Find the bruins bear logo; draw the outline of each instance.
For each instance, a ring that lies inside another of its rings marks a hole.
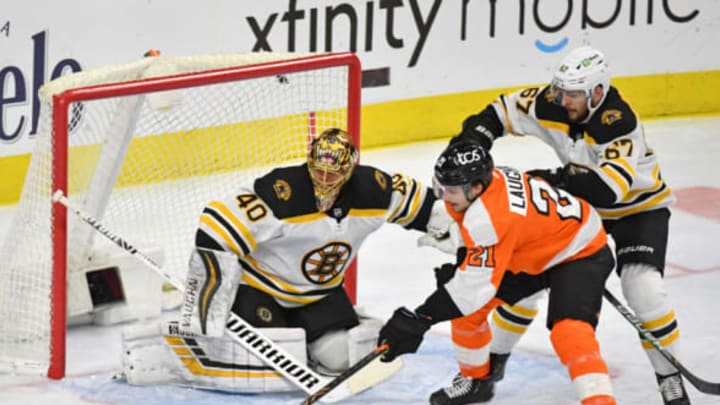
[[[611,125],[615,122],[620,120],[622,117],[622,112],[619,110],[615,109],[611,109],[603,112],[601,118],[601,123],[605,125]]]
[[[342,274],[349,260],[352,250],[351,246],[347,243],[334,241],[327,244],[308,253],[303,257],[302,268],[303,274],[307,280],[315,284],[326,284]]]
[[[275,192],[277,197],[279,200],[288,201],[292,194],[292,190],[290,186],[286,180],[279,179],[274,182],[273,188]]]

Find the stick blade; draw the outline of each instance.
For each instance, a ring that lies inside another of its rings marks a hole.
[[[374,359],[359,371],[332,390],[321,399],[321,402],[334,403],[364,391],[382,382],[400,370],[403,366],[403,360],[399,357],[391,362],[382,362],[380,356]]]

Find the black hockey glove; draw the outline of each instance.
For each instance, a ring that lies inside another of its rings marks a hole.
[[[504,135],[504,128],[502,122],[495,111],[492,105],[489,105],[479,113],[468,117],[463,121],[461,133],[451,139],[450,144],[454,143],[461,140],[466,140],[479,143],[485,150],[490,151],[495,140]]]
[[[404,307],[395,310],[394,314],[390,319],[381,329],[379,333],[378,345],[384,344],[388,344],[388,350],[382,358],[382,362],[389,362],[393,360],[398,356],[407,353],[415,353],[422,341],[424,333],[431,327],[431,322],[428,318],[418,314]]]
[[[568,174],[564,167],[559,167],[552,169],[536,169],[527,171],[526,173],[532,176],[539,177],[545,180],[551,185],[555,187],[562,188],[567,188],[567,180]]]
[[[439,267],[435,267],[434,271],[436,282],[437,287],[439,288],[445,284],[454,277],[455,272],[457,267],[454,263],[444,263]]]
[[[457,249],[456,254],[456,263],[444,263],[439,267],[435,267],[434,270],[437,288],[440,288],[453,278],[455,274],[456,270],[464,260],[467,254],[467,250],[464,246]]]

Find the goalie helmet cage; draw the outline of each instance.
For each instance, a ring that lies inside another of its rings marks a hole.
[[[0,293],[0,371],[62,378],[65,374],[65,340],[67,316],[75,315],[75,302],[89,301],[88,291],[71,291],[66,280],[101,259],[104,251],[116,252],[85,223],[68,215],[65,206],[51,202],[52,192],[62,190],[70,200],[138,247],[151,246],[162,250],[165,270],[183,280],[201,210],[210,200],[232,193],[238,183],[259,176],[275,166],[304,162],[311,137],[328,127],[346,128],[359,146],[361,69],[359,60],[352,53],[318,54],[245,53],[171,58],[159,56],[68,75],[48,83],[40,90],[41,112],[37,138],[20,200],[0,253],[2,259]],[[346,289],[355,301],[355,265],[346,271]]]

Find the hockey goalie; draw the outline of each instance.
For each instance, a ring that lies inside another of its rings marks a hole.
[[[208,203],[199,218],[194,251],[190,257],[183,301],[178,318],[169,323],[135,326],[123,332],[123,374],[130,384],[173,384],[235,392],[275,392],[295,390],[294,386],[225,333],[226,321],[231,312],[257,327],[271,340],[324,375],[338,375],[375,348],[382,321],[358,315],[343,287],[344,272],[367,237],[385,223],[397,224],[409,229],[444,234],[443,224],[450,225],[450,218],[439,218],[446,210],[438,209],[431,189],[402,174],[391,175],[374,167],[357,164],[357,151],[349,134],[341,129],[329,128],[312,141],[306,163],[278,168],[241,186],[230,195]]]

